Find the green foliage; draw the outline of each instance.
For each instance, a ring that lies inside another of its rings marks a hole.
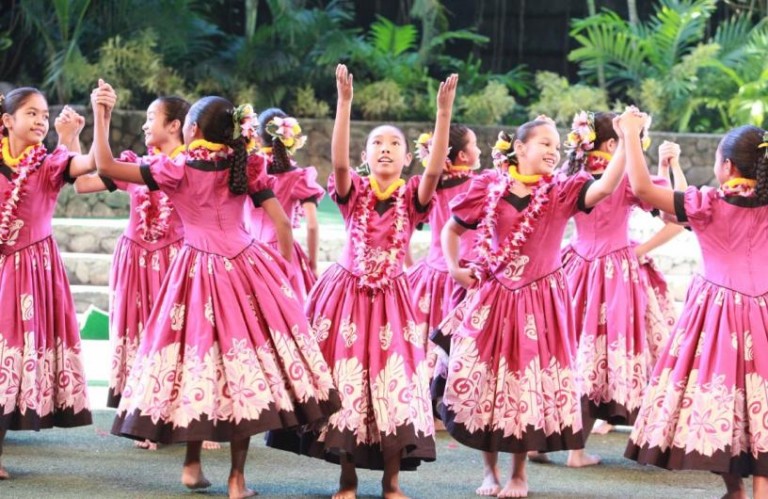
[[[570,127],[574,115],[581,110],[609,110],[607,91],[598,88],[579,84],[570,85],[566,78],[550,72],[537,72],[535,77],[536,85],[539,90],[539,100],[531,104],[529,116],[533,118],[541,114],[545,114],[553,119],[561,126]]]
[[[389,80],[383,80],[370,84],[366,85],[359,91],[357,91],[353,103],[355,107],[359,108],[364,119],[369,120],[399,119],[404,116],[408,107],[402,89],[395,81]]]
[[[312,118],[327,118],[330,111],[330,106],[325,102],[317,99],[314,89],[309,85],[305,85],[297,90],[295,102],[291,108],[293,116]]]
[[[117,36],[106,41],[99,51],[99,59],[93,64],[85,64],[75,76],[74,80],[80,88],[91,88],[99,77],[109,82],[116,90],[121,107],[132,108],[144,108],[148,101],[158,95],[185,95],[183,79],[171,68],[164,65],[157,49],[158,37],[151,28],[138,33],[135,38],[127,39]]]
[[[486,86],[481,92],[459,97],[457,107],[459,116],[461,121],[468,124],[483,125],[488,125],[499,124],[504,116],[510,113],[513,109],[515,105],[515,99],[510,95],[507,87],[502,83],[498,81],[489,81]]]

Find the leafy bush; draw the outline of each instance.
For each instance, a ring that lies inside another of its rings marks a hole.
[[[326,118],[330,111],[329,104],[316,98],[314,88],[307,84],[297,90],[295,102],[291,108],[292,114],[299,117],[314,118]]]
[[[500,123],[503,117],[513,110],[515,103],[515,99],[509,95],[509,91],[503,83],[496,81],[489,81],[481,92],[464,96],[460,96],[458,100],[457,108],[461,121],[469,124],[482,125],[491,125]]]
[[[391,80],[383,80],[364,86],[356,95],[354,101],[354,105],[358,107],[364,119],[372,120],[400,119],[406,112],[408,108],[403,91],[397,83]]]
[[[566,78],[551,72],[537,72],[535,77],[536,85],[540,92],[538,101],[533,103],[529,107],[529,116],[533,118],[541,114],[545,114],[553,119],[560,125],[570,127],[574,115],[581,110],[609,110],[607,91],[601,89],[579,84],[570,85]]]

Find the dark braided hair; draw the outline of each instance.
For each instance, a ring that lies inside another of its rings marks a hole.
[[[729,160],[738,170],[742,177],[757,180],[757,184],[755,190],[758,201],[762,204],[768,204],[768,160],[765,148],[758,148],[763,142],[766,131],[756,126],[746,125],[731,130],[724,136],[719,145],[722,161]]]
[[[31,87],[20,87],[13,90],[7,94],[0,104],[0,116],[5,113],[9,114],[13,114],[26,103],[31,96],[36,94],[45,98],[45,95],[38,89]],[[9,132],[7,128],[3,127],[3,135],[8,136]]]
[[[449,144],[448,160],[453,164],[455,164],[458,154],[465,149],[469,142],[469,138],[468,133],[470,129],[466,126],[461,124],[451,124],[449,131]]]
[[[271,136],[266,129],[267,124],[275,117],[284,118],[289,116],[285,112],[278,108],[269,108],[259,114],[259,135],[263,144],[271,145],[273,159],[268,168],[268,173],[272,174],[284,172],[291,169],[292,164],[286,149],[280,138]]]
[[[204,139],[208,141],[227,145],[235,151],[230,167],[229,184],[230,191],[234,194],[239,195],[247,193],[247,175],[246,171],[247,157],[245,138],[233,139],[234,129],[234,105],[225,98],[214,96],[207,96],[200,99],[191,106],[188,115],[189,123],[196,123],[201,132]]]
[[[181,97],[173,96],[161,96],[154,101],[161,104],[165,118],[164,125],[177,119],[183,125],[186,116],[190,109],[190,103]],[[182,127],[179,127],[178,137],[183,143],[183,134]]]
[[[594,126],[596,138],[592,150],[598,150],[603,143],[611,139],[618,140],[618,136],[613,127],[613,120],[618,114],[611,112],[598,112],[594,114]],[[570,149],[566,155],[567,165],[564,172],[569,176],[579,172],[584,166],[586,159],[586,154],[581,159],[577,158],[576,149]]]

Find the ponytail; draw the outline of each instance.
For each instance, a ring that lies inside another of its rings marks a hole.
[[[236,195],[246,194],[248,189],[248,181],[246,169],[248,157],[246,146],[246,140],[242,135],[236,139],[230,139],[226,144],[232,148],[234,152],[230,168],[229,183],[229,188],[232,193]]]
[[[268,171],[269,174],[277,173],[281,173],[289,170],[292,166],[292,164],[285,146],[279,137],[272,137],[272,161],[269,166]]]
[[[763,130],[762,141],[758,146],[758,155],[755,168],[757,184],[755,190],[758,201],[762,204],[768,204],[768,131]]]

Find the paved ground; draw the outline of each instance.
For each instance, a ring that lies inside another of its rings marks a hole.
[[[178,482],[184,449],[181,445],[167,446],[153,452],[134,449],[131,442],[108,434],[113,414],[111,410],[97,410],[93,426],[75,429],[9,433],[4,460],[14,479],[0,483],[0,498],[137,498],[224,497],[229,463],[228,449],[204,452],[204,467],[214,486],[204,493],[189,492]],[[549,498],[579,497],[584,498],[634,497],[695,498],[720,497],[723,492],[719,478],[708,472],[670,472],[637,465],[621,457],[628,433],[618,432],[603,436],[593,436],[589,443],[590,450],[603,456],[605,464],[587,469],[576,470],[563,467],[565,453],[557,453],[553,457],[556,464],[547,465],[529,464],[530,497]],[[246,469],[248,484],[260,492],[260,498],[327,497],[334,491],[339,467],[319,461],[265,448],[259,435],[253,439]],[[481,465],[479,453],[458,445],[442,431],[437,438],[438,461],[425,464],[416,472],[404,473],[402,479],[404,490],[415,498],[472,498],[480,477]],[[361,498],[377,497],[380,472],[361,472]],[[501,458],[504,466],[508,467],[509,455]]]

